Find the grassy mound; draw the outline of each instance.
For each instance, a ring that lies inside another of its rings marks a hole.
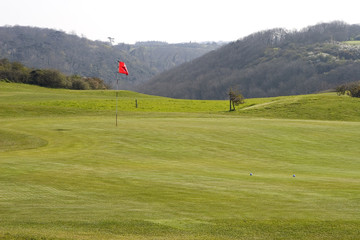
[[[358,121],[360,121],[360,99],[346,96],[338,96],[334,93],[326,93],[322,94],[316,94],[295,96],[279,97],[265,99],[264,103],[255,104],[249,107],[245,106],[239,112],[243,114],[255,117],[276,118],[301,119],[322,120]],[[257,100],[249,100],[249,102]]]

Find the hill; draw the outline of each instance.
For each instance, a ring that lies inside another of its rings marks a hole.
[[[360,213],[360,193],[358,189],[360,178],[359,143],[360,125],[359,100],[333,93],[258,99],[248,99],[244,107],[234,112],[227,111],[229,101],[181,100],[147,95],[126,91],[119,91],[119,125],[115,128],[115,91],[51,89],[30,85],[0,82],[0,239],[9,240],[74,239],[129,239],[136,240],[165,239],[212,239],[216,240],[233,239],[315,239],[320,240],[357,239],[359,235]],[[339,119],[346,114],[346,121],[328,121]],[[139,99],[139,107],[135,108],[134,99]]]
[[[354,42],[347,41],[360,39],[360,25],[351,25],[341,22],[331,22],[308,27],[299,31],[288,31],[284,29],[275,29],[258,32],[222,47],[205,55],[160,74],[141,86],[138,90],[145,93],[178,98],[205,99],[225,99],[230,87],[237,88],[242,91],[243,95],[248,98],[253,97],[264,97],[313,93],[332,88],[342,83],[359,80],[360,72],[360,47]]]
[[[56,69],[68,75],[76,74],[88,77],[95,77],[100,78],[110,85],[114,83],[117,66],[117,60],[125,61],[131,74],[126,78],[121,79],[121,89],[128,89],[142,82],[145,82],[155,75],[163,71],[200,56],[220,46],[215,43],[197,43],[169,44],[162,42],[141,42],[133,45],[127,44],[118,44],[113,46],[109,43],[98,41],[92,41],[85,38],[55,30],[30,27],[14,26],[16,27],[0,27],[0,58],[6,58],[12,61],[20,62],[28,67],[37,68]]]
[[[359,110],[360,99],[347,96],[339,96],[335,93],[325,93],[304,95],[246,99],[244,104],[239,105],[234,112],[229,112],[229,105],[228,100],[201,100],[175,99],[143,94],[125,90],[120,90],[118,103],[119,111],[124,112],[125,115],[132,113],[154,113],[164,117],[179,116],[190,114],[202,114],[211,116],[226,117],[255,117],[275,119],[277,118],[290,119],[315,120],[350,121],[360,121],[360,108]],[[78,91],[66,89],[51,89],[25,84],[9,83],[0,81],[0,96],[1,100],[0,107],[0,117],[5,117],[9,116],[14,117],[21,113],[25,116],[67,116],[90,115],[113,116],[116,105],[115,90],[84,90]],[[134,105],[136,99],[139,106]]]

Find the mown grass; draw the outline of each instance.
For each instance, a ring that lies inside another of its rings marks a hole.
[[[115,127],[115,96],[113,91],[75,91],[44,89],[32,86],[0,83],[0,239],[357,239],[359,235],[360,214],[359,169],[360,124],[356,99],[327,94],[259,99],[250,99],[236,112],[227,112],[228,101],[205,101],[177,100],[136,94],[122,91],[119,100],[119,125]],[[138,99],[139,107],[135,109],[134,98]]]

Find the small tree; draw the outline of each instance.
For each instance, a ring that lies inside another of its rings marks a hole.
[[[230,111],[235,111],[235,105],[237,106],[244,103],[244,98],[242,94],[237,90],[233,90],[231,87],[228,94],[229,95],[230,105]]]
[[[350,96],[351,97],[355,97],[360,98],[360,82],[352,82],[350,83],[344,84],[337,87],[336,86],[336,91],[338,95],[344,95],[346,94]]]

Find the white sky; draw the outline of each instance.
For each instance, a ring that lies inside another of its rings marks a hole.
[[[257,31],[280,27],[288,29],[299,29],[322,22],[328,22],[336,20],[344,21],[350,24],[360,24],[359,0],[265,0],[167,0],[42,0],[0,0],[0,26],[13,25],[41,27],[63,30],[68,33],[72,32],[94,40],[108,41],[108,37],[114,37],[116,42],[134,43],[138,41],[165,41],[170,43],[212,41],[234,41]]]

